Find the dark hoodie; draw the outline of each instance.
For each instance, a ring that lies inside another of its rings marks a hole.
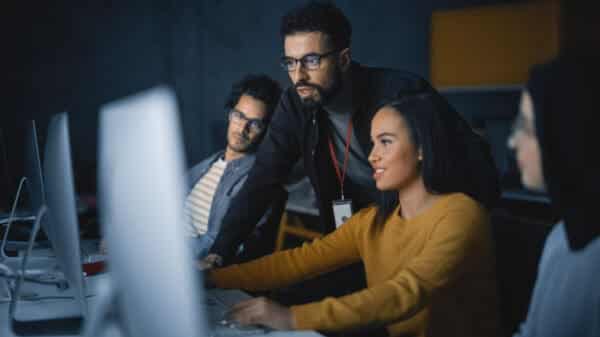
[[[537,135],[541,150],[544,179],[554,208],[563,219],[561,223],[554,227],[547,239],[539,265],[537,279],[527,317],[516,336],[527,337],[537,336],[544,337],[600,337],[600,220],[592,216],[591,207],[596,198],[592,193],[598,190],[598,166],[594,157],[599,151],[595,146],[599,132],[590,133],[590,128],[598,126],[591,123],[591,117],[598,108],[592,104],[599,92],[598,87],[600,80],[595,63],[598,59],[569,56],[563,56],[555,62],[533,68],[527,88],[532,97]]]
[[[596,95],[600,95],[600,76],[597,64],[600,59],[590,56],[564,55],[555,61],[532,69],[527,87],[533,101],[537,137],[541,148],[543,172],[547,190],[557,214],[561,216],[565,224],[570,247],[575,250],[582,249],[588,243],[600,234],[600,222],[591,215],[592,202],[600,191],[598,161],[596,157],[600,152],[597,139],[600,131],[591,132],[591,127],[598,128],[597,124],[592,124],[592,116],[600,111],[600,101]]]

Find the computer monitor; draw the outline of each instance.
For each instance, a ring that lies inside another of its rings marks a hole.
[[[48,208],[47,221],[42,221],[42,225],[47,234],[55,254],[59,266],[65,275],[70,287],[74,289],[76,298],[81,304],[83,316],[87,313],[80,246],[79,245],[79,226],[75,201],[75,190],[71,157],[71,144],[69,138],[69,125],[66,112],[53,116],[48,127],[48,134],[44,156],[44,181],[46,185],[46,201]]]
[[[76,208],[76,202],[69,135],[69,128],[67,114],[61,113],[52,117],[49,125],[44,155],[43,176],[45,184],[45,196],[48,209],[46,221],[42,221],[42,225],[48,236],[49,240],[57,259],[58,264],[81,306],[83,317],[87,314],[80,244],[79,229]]]
[[[22,260],[22,272],[15,286],[14,296],[12,296],[9,311],[13,331],[21,334],[38,331],[57,332],[68,334],[77,334],[80,330],[82,321],[87,315],[87,306],[85,292],[79,240],[79,231],[76,210],[74,182],[71,161],[68,120],[66,112],[53,116],[49,124],[44,156],[43,177],[45,184],[45,196],[46,204],[41,206],[37,214],[26,252]],[[74,317],[65,317],[65,319],[49,319],[30,321],[20,321],[16,318],[17,314],[17,306],[20,296],[20,291],[23,281],[23,275],[31,253],[34,239],[41,223],[47,224],[45,228],[51,245],[56,256],[57,263],[64,275],[69,287],[69,293],[81,309],[81,315]]]
[[[44,186],[43,181],[38,138],[37,133],[36,122],[32,120],[28,123],[25,135],[24,172],[24,179],[22,183],[27,189],[29,201],[28,209],[26,215],[32,215],[37,213],[41,206],[45,204]],[[0,260],[6,259],[5,250],[11,226],[11,222],[15,220],[11,218],[7,225],[0,247]],[[23,216],[16,211],[18,200],[15,200],[11,214],[12,218],[16,214],[18,219],[27,218],[31,219],[32,217]],[[20,188],[15,198],[19,199],[22,190]],[[46,231],[45,225],[42,225]]]
[[[191,251],[185,243],[183,206],[185,193],[184,182],[184,157],[175,97],[172,91],[166,87],[157,87],[108,104],[101,108],[99,119],[99,208],[104,237],[107,243],[109,272],[119,306],[117,312],[121,315],[124,328],[132,337],[195,336],[208,336],[203,306],[203,289],[198,272],[194,270]]]
[[[25,162],[24,169],[27,180],[29,203],[30,208],[33,214],[45,203],[44,186],[42,174],[42,167],[40,158],[40,154],[36,123],[35,120],[31,120],[28,126],[27,131],[25,151]]]

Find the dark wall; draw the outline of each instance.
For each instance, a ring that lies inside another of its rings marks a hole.
[[[231,83],[249,71],[264,72],[276,78],[285,86],[289,85],[287,74],[280,70],[277,64],[279,56],[283,53],[282,44],[278,33],[280,18],[285,11],[302,2],[298,1],[275,2],[262,0],[244,4],[234,1],[208,1],[203,4],[204,13],[208,15],[203,22],[202,77],[206,85],[202,94],[204,111],[214,111],[214,118],[218,119],[223,117],[221,106]],[[384,1],[341,1],[335,1],[349,18],[353,26],[353,36],[352,49],[354,59],[365,64],[409,70],[427,78],[429,74],[429,35],[430,17],[433,10],[457,8],[507,2],[511,1],[488,0]],[[467,116],[476,116],[481,109],[495,115],[503,112],[494,110],[493,103],[483,109],[480,106],[486,101],[479,99],[471,105],[464,95],[450,98],[458,103]]]
[[[284,87],[290,85],[287,76],[276,64],[283,51],[278,31],[281,15],[302,1],[279,2],[263,0],[245,4],[234,1],[207,1],[203,3],[204,19],[202,25],[202,78],[205,85],[202,94],[202,108],[212,118],[208,122],[212,125],[224,124],[222,104],[231,84],[247,72],[264,72],[279,80]],[[364,1],[338,0],[337,4],[348,16],[353,26],[352,50],[354,59],[364,64],[408,70],[429,78],[429,32],[431,11],[512,2],[518,1],[485,0],[385,1]],[[481,92],[473,93],[447,94],[450,100],[475,126],[485,130],[487,119],[507,120],[516,113],[518,92]],[[505,170],[507,153],[504,149],[504,138],[508,129],[507,125],[490,130],[496,139],[494,146],[500,150],[497,155],[500,168]],[[211,144],[213,150],[222,145],[223,129],[217,127],[212,129],[218,142]]]
[[[86,5],[73,1],[54,3],[17,4],[5,13],[4,25],[9,37],[4,46],[10,46],[10,58],[6,62],[9,85],[14,92],[9,95],[13,100],[2,114],[0,126],[5,145],[0,150],[7,159],[1,167],[0,208],[10,199],[21,171],[22,153],[21,125],[28,119],[38,119],[42,143],[49,117],[56,112],[69,111],[72,145],[80,190],[94,190],[97,123],[97,111],[101,104],[162,82],[173,85],[178,95],[188,163],[192,164],[223,145],[222,130],[214,125],[224,125],[225,116],[222,106],[231,84],[247,72],[263,72],[279,80],[283,86],[289,85],[287,74],[279,69],[278,59],[283,50],[278,31],[280,18],[284,12],[303,1],[271,1],[261,0],[249,2],[218,0],[194,1],[190,0],[172,1],[137,2],[104,1]],[[428,40],[430,17],[433,10],[507,2],[498,0],[372,1],[341,0],[337,2],[353,23],[353,54],[355,59],[365,64],[405,69],[428,77],[429,57]],[[449,96],[460,110],[477,123],[478,117],[489,114],[512,114],[516,109],[515,94],[466,94]]]
[[[6,147],[0,149],[6,159],[8,171],[1,183],[1,209],[17,188],[14,184],[22,172],[22,125],[29,119],[37,119],[42,150],[48,121],[53,114],[65,111],[69,113],[71,141],[78,191],[89,192],[95,191],[95,170],[98,109],[102,104],[161,83],[166,83],[175,87],[180,107],[187,153],[206,152],[201,148],[203,132],[197,132],[197,125],[203,126],[199,93],[203,90],[200,78],[200,42],[201,4],[195,1],[151,1],[138,4],[133,1],[117,2],[106,1],[83,5],[74,0],[48,4],[16,4],[4,19],[10,38],[10,58],[3,64],[8,64],[8,76],[13,100],[2,114],[0,126]]]

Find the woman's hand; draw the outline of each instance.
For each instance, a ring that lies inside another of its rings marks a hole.
[[[232,320],[242,325],[261,325],[280,330],[293,330],[293,320],[291,310],[287,307],[282,306],[264,297],[259,297],[240,302],[233,306],[227,316]]]

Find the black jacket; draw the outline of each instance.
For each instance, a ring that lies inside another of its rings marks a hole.
[[[252,232],[253,228],[270,204],[274,192],[285,183],[294,164],[302,157],[306,173],[314,187],[318,201],[322,228],[329,232],[335,228],[332,209],[332,201],[339,197],[340,188],[331,162],[327,143],[329,127],[327,114],[320,108],[308,109],[304,108],[294,88],[290,87],[284,92],[276,109],[268,131],[257,153],[255,164],[249,173],[248,179],[234,200],[224,218],[221,230],[210,252],[221,255],[226,262],[231,258],[236,247]],[[426,81],[411,73],[387,69],[367,67],[354,63],[350,71],[350,82],[352,86],[354,112],[352,117],[355,135],[365,154],[369,154],[372,146],[370,140],[370,124],[376,108],[386,98],[394,97],[398,91],[421,89],[434,90]],[[459,126],[469,148],[469,156],[474,156],[481,165],[472,168],[472,175],[471,191],[464,191],[488,206],[496,200],[499,194],[497,173],[487,143],[473,131],[464,119],[458,114],[460,121]],[[352,198],[352,192],[345,194]],[[366,205],[354,205],[361,207]]]

